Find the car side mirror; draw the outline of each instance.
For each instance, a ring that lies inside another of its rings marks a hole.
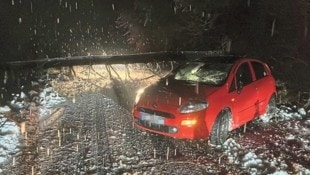
[[[241,81],[239,81],[237,85],[237,93],[240,94],[242,89],[243,89],[243,82]]]

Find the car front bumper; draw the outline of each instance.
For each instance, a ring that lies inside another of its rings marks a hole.
[[[180,139],[191,139],[189,140],[198,139],[203,139],[208,137],[209,135],[208,131],[206,128],[204,120],[205,118],[205,111],[201,111],[188,114],[183,114],[173,115],[176,117],[172,118],[164,118],[164,122],[158,122],[151,120],[153,119],[148,120],[144,120],[142,116],[140,111],[134,111],[134,115],[133,120],[136,127],[142,130],[167,136]]]

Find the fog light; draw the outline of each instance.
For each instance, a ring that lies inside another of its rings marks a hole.
[[[178,130],[176,127],[169,127],[169,133],[176,133]]]
[[[185,119],[187,120],[182,120],[181,125],[184,126],[189,126],[190,127],[196,124],[197,122],[197,120],[193,119]]]

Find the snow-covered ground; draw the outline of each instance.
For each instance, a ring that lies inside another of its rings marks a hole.
[[[12,110],[7,106],[3,106],[5,107],[0,107],[0,164],[4,163],[10,156],[14,154],[19,150],[18,146],[20,141],[20,132],[18,127],[14,122],[10,121],[4,117],[4,114],[9,112]],[[1,165],[0,167],[0,173],[2,172]]]
[[[0,164],[1,172],[5,174],[102,174],[201,174],[270,174],[278,175],[295,174],[305,175],[310,174],[310,111],[296,106],[280,105],[277,109],[276,115],[271,118],[266,116],[249,123],[244,133],[242,128],[235,130],[221,148],[212,148],[204,141],[192,142],[157,136],[137,130],[132,125],[130,112],[102,93],[88,93],[77,97],[76,102],[67,101],[48,85],[38,95],[37,102],[38,108],[28,108],[28,114],[32,112],[38,115],[41,121],[49,121],[37,128],[31,147],[23,147],[22,142],[25,138],[21,137],[18,126],[12,122],[8,122],[1,128],[0,145]],[[20,94],[10,103],[17,107],[24,107],[28,105],[20,99],[25,99],[26,94]],[[0,107],[0,117],[11,110],[8,106]],[[57,113],[53,108],[58,108]]]
[[[20,140],[20,132],[18,126],[13,122],[7,120],[4,116],[0,114],[0,124],[4,124],[0,127],[0,164],[2,163],[10,157],[8,156],[10,156],[18,151],[18,147]]]
[[[24,137],[20,132],[20,128],[16,123],[5,118],[4,114],[11,112],[10,107],[6,106],[2,106],[4,107],[0,107],[0,161],[1,166],[5,161],[10,160],[14,154],[20,151],[21,142]],[[52,87],[47,87],[42,90],[38,97],[39,107],[39,116],[44,117],[48,116],[53,108],[57,105],[65,101],[65,97],[59,97],[57,92],[53,91]],[[20,109],[24,108],[26,103],[25,99],[26,95],[22,92],[21,94],[15,95],[13,100],[12,100],[10,105],[15,108]],[[0,173],[2,172],[1,167],[0,165]],[[28,110],[28,114],[32,113]],[[28,109],[31,110],[31,108]]]
[[[45,117],[51,114],[51,110],[57,105],[61,103],[66,101],[67,100],[63,97],[59,96],[59,94],[58,93],[54,91],[52,87],[47,87],[43,89],[39,96],[40,98],[39,116],[41,117]]]

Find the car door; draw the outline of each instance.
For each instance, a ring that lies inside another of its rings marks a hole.
[[[257,97],[258,101],[257,108],[257,114],[260,115],[264,113],[265,111],[266,105],[268,104],[270,95],[274,90],[274,81],[272,77],[271,78],[270,73],[267,68],[264,64],[256,61],[251,61],[251,65],[253,69],[255,76],[254,84],[257,90]]]
[[[248,62],[243,62],[237,69],[234,79],[232,83],[229,91],[230,91],[229,95],[230,95],[234,113],[233,120],[234,118],[234,127],[237,127],[245,123],[253,118],[256,112],[257,95],[257,91],[255,86],[253,83],[253,76]]]

